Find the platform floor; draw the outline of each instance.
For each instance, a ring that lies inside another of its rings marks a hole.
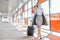
[[[0,22],[0,40],[33,40],[31,38],[33,37],[29,37],[24,34],[22,34],[24,33],[19,30],[14,26],[10,23],[8,22]],[[45,35],[48,35],[49,32],[50,34],[50,32],[46,30],[42,27],[42,30],[43,36],[46,36],[46,37],[43,38],[43,40],[51,40],[48,38],[49,37]],[[37,38],[34,39],[37,40]]]

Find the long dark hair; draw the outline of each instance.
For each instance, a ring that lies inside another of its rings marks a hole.
[[[38,3],[37,2],[36,7],[38,7]]]

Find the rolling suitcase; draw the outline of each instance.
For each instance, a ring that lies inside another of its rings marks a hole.
[[[27,35],[29,36],[33,36],[34,32],[34,27],[32,26],[28,26],[27,31]]]

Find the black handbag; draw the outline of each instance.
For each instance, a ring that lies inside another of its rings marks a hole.
[[[48,25],[45,17],[43,13],[42,12],[42,17],[43,21],[42,25]]]

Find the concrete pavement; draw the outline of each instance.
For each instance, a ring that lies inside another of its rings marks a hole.
[[[21,31],[20,31],[17,29],[15,29],[17,28],[10,23],[8,22],[0,22],[0,40],[30,40],[32,38],[30,37],[24,36]]]

